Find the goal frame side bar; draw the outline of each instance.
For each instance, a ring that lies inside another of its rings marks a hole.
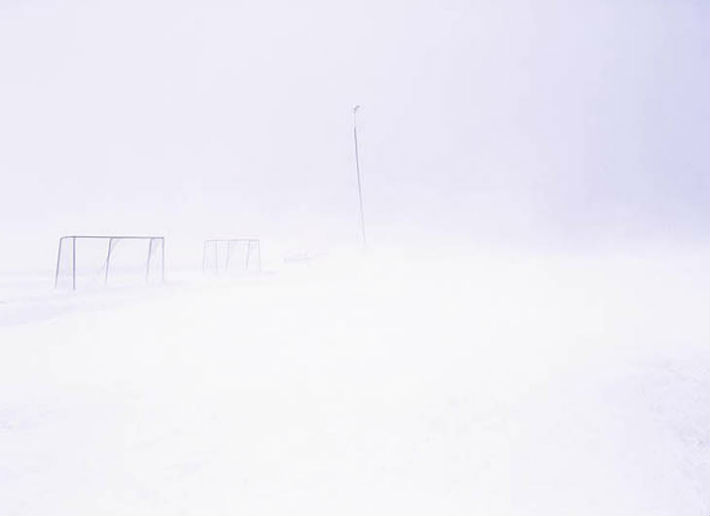
[[[66,235],[59,238],[54,286],[57,289],[63,244],[64,240],[71,240],[72,253],[72,290],[76,290],[76,240],[91,239],[108,240],[108,244],[104,272],[104,284],[108,283],[111,256],[114,241],[119,240],[148,240],[148,251],[145,274],[147,283],[149,278],[150,264],[153,253],[154,241],[158,241],[160,245],[160,267],[161,283],[165,281],[165,236],[160,236],[110,235]]]
[[[246,244],[245,271],[248,271],[252,249],[255,249],[256,268],[257,272],[262,272],[262,267],[260,243],[260,239],[256,238],[233,238],[229,239],[208,239],[203,241],[203,252],[202,269],[204,274],[207,269],[207,250],[209,245],[215,245],[215,273],[219,274],[220,269],[217,260],[217,244],[227,244],[227,253],[225,261],[224,271],[227,272],[230,260],[231,244]]]

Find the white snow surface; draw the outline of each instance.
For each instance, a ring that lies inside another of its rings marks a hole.
[[[262,277],[222,282],[173,281],[164,287],[81,292],[0,293],[0,515],[179,514],[392,514],[701,515],[710,512],[710,275],[707,249],[702,251],[594,256],[475,256],[411,261],[392,256],[346,261],[333,259],[293,266]]]

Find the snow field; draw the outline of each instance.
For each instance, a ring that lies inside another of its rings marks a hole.
[[[329,514],[701,514],[708,511],[710,470],[709,277],[701,256],[681,255],[673,257],[560,258],[531,260],[478,258],[411,263],[388,260],[308,268],[255,281],[186,286],[103,309],[69,311],[53,318],[0,327],[0,511],[4,514]]]

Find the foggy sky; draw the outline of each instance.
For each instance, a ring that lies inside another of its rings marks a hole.
[[[2,0],[0,12],[0,267],[10,268],[29,263],[51,265],[57,237],[74,233],[160,233],[199,254],[202,237],[253,235],[305,248],[358,242],[358,225],[352,142],[352,106],[360,103],[360,137],[367,223],[373,245],[440,240],[571,246],[673,239],[707,241],[710,143],[710,9],[707,1],[416,1],[302,2]]]

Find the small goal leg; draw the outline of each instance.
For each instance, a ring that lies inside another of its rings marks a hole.
[[[256,240],[257,258],[257,271],[260,272],[262,271],[261,253],[260,246],[260,240]]]
[[[149,280],[150,264],[152,253],[153,241],[152,237],[149,241],[148,254],[146,263],[145,280],[147,284]]]
[[[59,241],[57,256],[57,260],[55,272],[55,280],[54,285],[55,289],[57,288],[58,284],[58,278],[61,260],[61,256],[62,246],[64,239],[64,237],[61,237]]]
[[[72,237],[72,290],[76,290],[76,237]]]
[[[228,242],[227,245],[226,257],[225,262],[225,273],[229,274],[229,266],[231,255],[231,243]]]
[[[104,284],[107,284],[109,275],[110,260],[111,256],[113,240],[111,237],[109,240],[106,262]]]

